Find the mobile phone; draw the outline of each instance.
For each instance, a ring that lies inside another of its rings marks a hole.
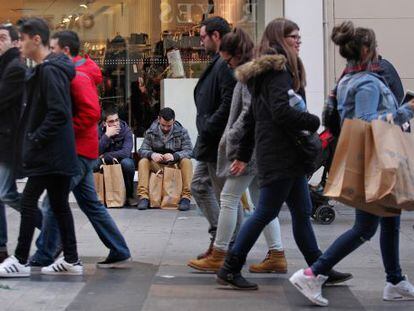
[[[414,100],[414,91],[408,90],[407,91],[401,104],[404,104],[412,100],[413,98]]]

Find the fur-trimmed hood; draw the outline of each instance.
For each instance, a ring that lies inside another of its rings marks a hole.
[[[251,61],[238,67],[235,71],[235,75],[237,80],[243,83],[247,83],[251,79],[271,70],[281,71],[286,69],[286,60],[285,56],[281,55],[265,55]]]

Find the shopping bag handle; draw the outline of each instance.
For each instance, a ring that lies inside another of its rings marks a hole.
[[[120,164],[118,160],[115,158],[112,159],[113,163],[114,164]]]
[[[157,176],[162,175],[163,170],[161,169],[160,169],[154,174]]]
[[[395,124],[394,122],[394,118],[392,113],[387,113],[385,116],[385,121],[382,117],[382,115],[380,115],[378,116],[378,120],[384,121],[388,123],[393,125]]]

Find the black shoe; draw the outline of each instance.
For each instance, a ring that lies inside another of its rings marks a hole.
[[[254,283],[250,282],[243,277],[240,272],[244,264],[245,260],[240,258],[234,254],[228,253],[222,267],[220,269],[217,273],[216,278],[217,283],[221,285],[229,285],[233,288],[239,290],[258,290],[258,285]]]
[[[190,210],[191,207],[190,204],[191,203],[189,199],[185,198],[182,198],[179,203],[178,208],[179,211],[186,211]]]
[[[127,205],[132,207],[137,206],[138,202],[139,201],[135,198],[128,198],[126,204],[127,202]]]
[[[2,263],[5,259],[9,257],[8,252],[6,251],[0,251],[0,263]]]
[[[353,275],[350,273],[345,273],[339,272],[333,269],[327,273],[328,278],[324,285],[332,285],[342,283],[349,280],[353,278]]]
[[[149,208],[149,200],[145,198],[144,198],[140,200],[137,207],[139,211],[140,210],[145,210]]]
[[[254,283],[250,282],[241,275],[241,273],[234,273],[230,272],[225,269],[221,268],[217,273],[216,278],[217,283],[221,285],[230,286],[234,289],[239,290],[256,290],[258,289],[258,285]]]
[[[103,269],[107,269],[122,268],[129,267],[129,263],[131,262],[131,257],[127,257],[129,258],[121,259],[112,259],[108,258],[101,262],[99,262],[97,263],[97,267]]]

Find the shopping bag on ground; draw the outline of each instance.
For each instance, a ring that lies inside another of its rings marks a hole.
[[[105,204],[105,195],[104,180],[104,176],[102,172],[95,172],[97,173],[93,173],[94,179],[95,188],[99,201],[103,204]]]
[[[375,202],[367,203],[365,197],[364,171],[365,145],[365,132],[370,129],[370,124],[358,119],[345,119],[335,152],[325,188],[324,195],[350,206],[380,216],[393,216],[398,215],[401,211],[391,208],[389,208]]]
[[[153,173],[153,171],[150,175],[149,186],[149,194],[150,206],[153,208],[160,208],[161,206],[162,193],[163,181],[163,173],[160,169],[157,173]]]
[[[161,208],[167,208],[176,209],[181,198],[182,190],[182,179],[181,170],[176,167],[164,167],[163,190],[163,196],[161,206]]]
[[[103,165],[103,171],[105,187],[105,201],[107,207],[123,207],[126,199],[126,190],[122,170],[121,166],[118,161],[114,158],[114,164],[110,165]]]
[[[371,130],[366,132],[365,176],[365,193],[367,202],[379,202],[384,205],[407,210],[414,210],[414,133],[404,133],[399,126],[379,120],[374,120],[371,124]]]

